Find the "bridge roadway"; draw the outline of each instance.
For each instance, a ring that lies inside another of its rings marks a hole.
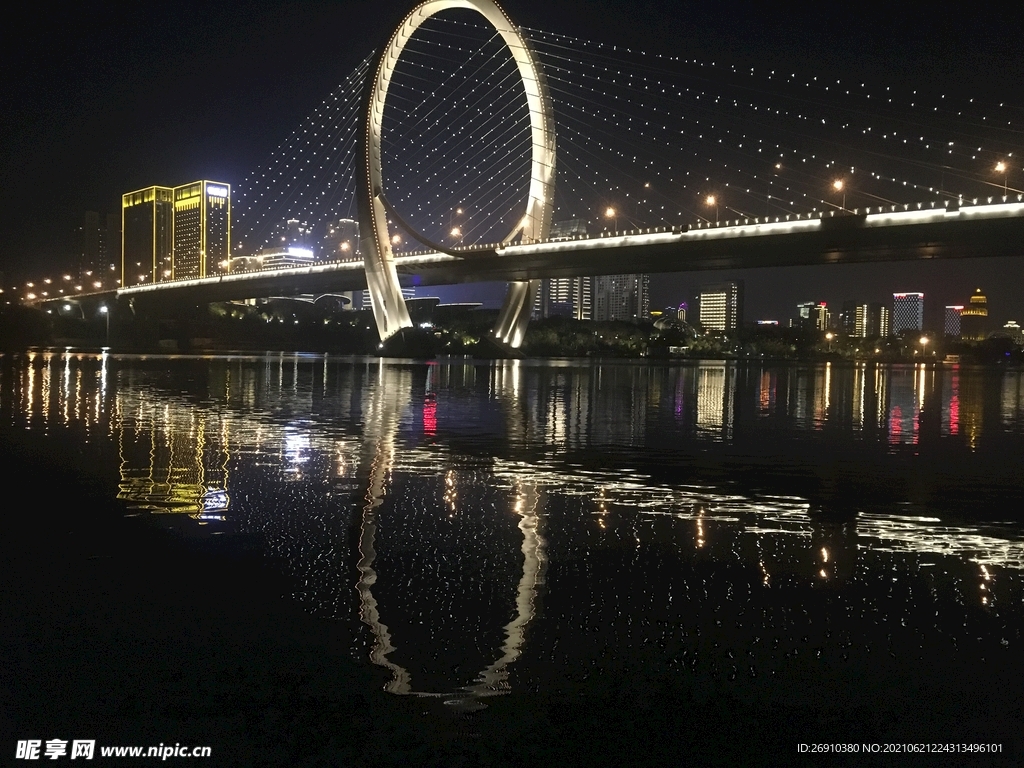
[[[1024,195],[1004,201],[946,207],[889,206],[864,212],[811,214],[778,219],[755,219],[667,230],[647,230],[529,244],[465,247],[452,254],[429,252],[407,254],[395,257],[399,274],[421,286],[626,273],[659,273],[947,258],[1024,256]],[[207,278],[130,287],[119,290],[117,296],[145,302],[201,303],[262,297],[329,293],[366,288],[362,262],[328,263],[302,267],[231,274]]]

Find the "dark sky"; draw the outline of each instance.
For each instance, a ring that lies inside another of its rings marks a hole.
[[[74,231],[84,211],[117,212],[121,193],[144,186],[211,178],[237,184],[271,152],[392,28],[409,4],[400,2],[238,2],[222,4],[185,0],[175,3],[26,5],[19,20],[8,19],[0,80],[0,266],[7,284],[64,268],[75,247]],[[510,0],[504,5],[514,20],[526,26],[667,53],[797,69],[803,73],[861,77],[873,83],[936,85],[952,93],[974,93],[1024,106],[1024,59],[1021,55],[1022,11],[996,11],[994,4],[901,3],[879,13],[863,3],[799,2],[785,8],[750,2],[628,3],[621,0],[546,3]],[[1019,260],[980,260],[931,264],[774,270],[735,274],[682,275],[654,282],[653,305],[680,301],[698,284],[736,275],[747,280],[748,317],[784,316],[798,300],[880,300],[895,290],[923,290],[936,305],[964,299],[975,283],[986,287],[995,319],[1024,319],[1024,295],[1019,290]],[[1024,186],[1024,170],[1015,167],[1017,188]]]

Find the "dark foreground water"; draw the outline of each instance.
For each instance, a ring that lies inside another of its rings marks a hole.
[[[462,716],[483,724],[503,698],[530,717],[535,701],[573,707],[573,698],[601,697],[590,728],[573,736],[585,744],[622,708],[641,721],[658,718],[666,696],[675,708],[653,738],[691,744],[723,724],[706,720],[709,705],[745,719],[738,730],[775,728],[772,712],[816,713],[766,763],[858,764],[872,741],[883,750],[930,749],[922,765],[1020,764],[1024,657],[1024,373],[959,367],[696,364],[670,367],[572,362],[424,363],[286,355],[243,357],[131,357],[55,351],[5,356],[0,367],[0,412],[5,430],[67,446],[105,445],[125,513],[198,539],[248,537],[286,575],[292,599],[342,632],[345,659],[375,671],[365,696],[419,698],[426,717]],[[837,741],[865,751],[824,756],[798,750]],[[633,754],[641,765],[650,746],[640,741]],[[688,707],[705,719],[687,722]]]

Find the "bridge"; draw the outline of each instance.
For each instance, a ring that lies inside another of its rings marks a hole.
[[[525,244],[483,244],[442,252],[426,250],[393,257],[397,275],[421,285],[448,285],[483,281],[508,282],[588,275],[619,274],[627,263],[632,271],[654,273],[989,256],[1020,256],[1024,250],[1024,196],[1016,195],[1011,202],[997,201],[949,207],[900,206],[900,210],[855,211],[837,216],[834,212],[777,219],[750,219],[705,226],[650,229]],[[368,287],[363,263],[348,261],[272,270],[263,270],[129,287],[116,291],[119,296],[150,301],[200,303],[243,299],[259,296],[278,296],[360,290]]]
[[[645,272],[654,273],[1024,254],[1024,195],[1008,183],[1021,132],[1002,104],[952,104],[944,94],[930,101],[916,90],[869,89],[865,83],[833,81],[634,51],[518,27],[493,0],[426,0],[403,17],[388,42],[363,62],[240,188],[239,243],[250,251],[272,244],[274,222],[294,218],[317,223],[355,211],[361,235],[344,260],[327,258],[306,266],[220,274],[195,280],[130,282],[125,273],[117,297],[162,306],[264,297],[367,289],[382,340],[411,325],[401,290],[402,279],[426,286],[500,280],[510,285],[493,337],[509,349],[521,345],[540,278]],[[553,238],[552,219],[578,217],[581,210],[602,232]],[[398,250],[399,241],[424,245],[419,251]]]

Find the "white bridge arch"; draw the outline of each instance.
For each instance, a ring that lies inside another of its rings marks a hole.
[[[364,98],[364,164],[360,180],[360,224],[367,283],[375,319],[381,338],[386,339],[412,324],[401,292],[391,244],[388,216],[395,213],[385,198],[381,158],[381,137],[385,102],[396,65],[410,38],[427,19],[444,10],[462,8],[476,11],[490,23],[502,38],[516,62],[525,90],[530,116],[532,140],[532,169],[525,216],[505,239],[506,244],[521,233],[523,243],[545,240],[549,236],[553,207],[555,171],[555,129],[551,99],[539,61],[521,34],[504,11],[492,0],[429,0],[420,4],[405,17],[371,68]],[[495,340],[508,347],[517,348],[521,345],[539,284],[538,280],[511,282],[494,331]],[[409,230],[417,240],[430,244],[423,237]]]

